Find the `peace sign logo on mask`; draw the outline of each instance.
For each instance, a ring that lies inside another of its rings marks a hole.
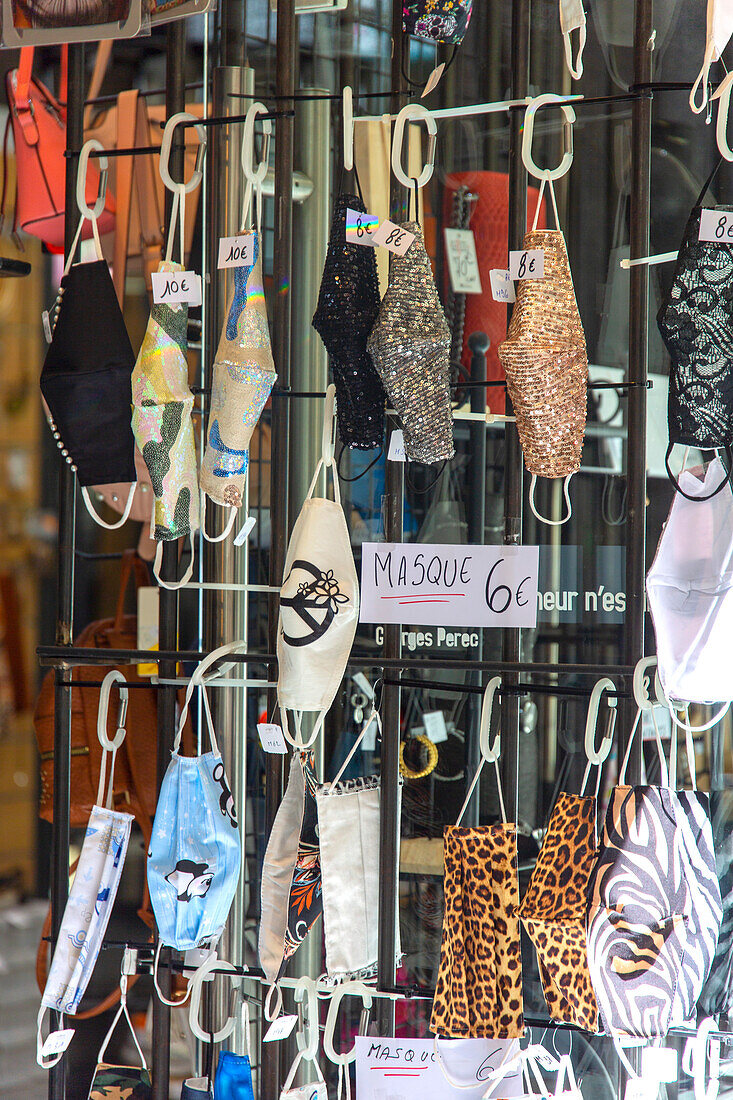
[[[303,559],[295,559],[283,585],[283,592],[292,590],[293,585],[297,585],[295,594],[291,596],[281,595],[280,603],[282,609],[290,609],[295,615],[282,616],[282,636],[287,644],[297,647],[309,645],[323,637],[338,613],[339,605],[349,603],[349,596],[342,592],[333,570],[323,570]],[[295,634],[289,631],[304,629],[308,632]],[[310,579],[300,580],[303,572]]]

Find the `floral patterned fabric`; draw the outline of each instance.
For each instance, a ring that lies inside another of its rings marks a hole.
[[[408,0],[403,6],[403,28],[405,32],[419,38],[455,45],[460,45],[468,28],[472,11],[472,0]]]
[[[314,756],[312,752],[302,753],[301,760],[304,782],[304,799],[303,816],[297,856],[290,889],[288,923],[285,938],[283,965],[295,952],[323,910],[320,851],[317,828],[317,813],[315,795],[317,781],[314,769]]]

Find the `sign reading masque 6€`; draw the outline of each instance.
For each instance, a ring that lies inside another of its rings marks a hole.
[[[538,546],[507,546],[364,543],[362,549],[360,618],[362,622],[446,626],[511,627],[532,627],[536,625],[539,551]]]

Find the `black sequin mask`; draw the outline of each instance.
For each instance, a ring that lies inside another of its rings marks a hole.
[[[367,353],[366,344],[379,312],[380,299],[374,248],[348,243],[346,239],[346,213],[348,208],[366,213],[363,201],[358,195],[339,193],[335,203],[330,236],[317,305],[312,324],[321,337],[329,355],[337,397],[337,419],[341,442],[348,448],[371,449],[383,445],[385,397],[383,385]]]

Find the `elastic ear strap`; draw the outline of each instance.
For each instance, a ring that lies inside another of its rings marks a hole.
[[[585,18],[583,22],[577,29],[579,33],[579,40],[577,56],[577,60],[573,64],[572,53],[572,48],[571,31],[567,31],[563,32],[566,62],[569,73],[573,79],[578,80],[582,77],[583,71],[583,64],[582,57],[586,42],[587,34]]]
[[[205,682],[200,684],[203,703],[206,716],[210,739],[211,747],[216,756],[220,756],[209,700]]]
[[[478,782],[486,759],[482,756],[472,781],[466,795],[456,820],[455,827],[459,826],[465,812],[471,800],[473,793]]]
[[[86,219],[82,216],[80,219],[78,227],[68,254],[62,276],[62,280],[68,275],[74,259],[81,236],[84,223]]]
[[[224,656],[240,651],[246,651],[246,642],[238,640],[216,648],[200,661],[189,681],[179,721],[179,725],[174,745],[174,751],[178,750],[184,725],[186,721],[193,692],[196,686],[202,686],[204,682],[204,673],[214,664]]]
[[[98,1063],[103,1062],[107,1047],[120,1019],[123,1014],[127,1021],[137,1051],[140,1059],[142,1068],[147,1070],[147,1063],[143,1052],[141,1048],[127,1008],[127,975],[122,975],[120,983],[121,994],[119,1006],[111,1024],[99,1050],[97,1058]]]
[[[163,542],[159,541],[156,551],[153,570],[154,576],[160,586],[168,590],[174,591],[183,588],[189,581],[193,573],[194,563],[194,551],[193,532],[189,533],[191,552],[191,560],[186,570],[180,580],[176,582],[166,582],[160,576],[160,570],[162,563]]]
[[[721,720],[730,708],[732,702],[726,702],[723,706],[712,719],[706,723],[696,726],[689,726],[692,733],[703,732],[711,728]],[[667,701],[672,720],[677,727],[683,729],[688,728],[677,717],[671,701]]]
[[[642,713],[641,709],[637,709],[637,713],[627,745],[618,778],[618,785],[622,787],[625,783],[626,772],[633,742],[635,736],[641,720]]]
[[[270,1023],[279,1016],[283,1008],[282,992],[278,983],[274,982],[269,989],[265,1000],[263,1012],[266,1020]],[[272,995],[276,995],[275,1009],[273,1011],[272,1002]]]
[[[544,189],[547,181],[547,177],[543,175],[541,179],[533,222],[532,225],[532,231],[536,231],[538,222]]]
[[[81,487],[82,498],[89,513],[95,523],[104,528],[110,530],[115,530],[121,528],[125,523],[129,517],[132,507],[134,497],[137,486],[137,482],[133,482],[130,486],[130,488],[124,510],[120,519],[113,523],[108,523],[99,516],[92,503],[88,488],[84,486]]]
[[[63,1056],[63,1051],[53,1056],[48,1059],[44,1059],[42,1052],[44,1042],[42,1034],[42,1027],[43,1019],[49,1008],[41,1004],[37,1017],[37,1041],[36,1060],[38,1065],[42,1068],[49,1069],[58,1064]],[[61,1016],[61,1022],[63,1027],[63,1017]]]
[[[153,971],[153,978],[155,990],[161,1002],[169,1007],[179,1007],[186,1003],[190,996],[191,992],[191,983],[189,982],[185,995],[182,998],[169,1000],[163,995],[158,982],[158,972],[160,952],[163,945],[159,939],[155,955]]]
[[[236,516],[238,510],[229,505],[230,515],[225,528],[222,533],[216,536],[211,536],[207,534],[205,526],[206,506],[206,492],[201,488],[200,495],[200,511],[201,515],[200,522],[200,526],[201,532],[205,540],[210,543],[218,543],[224,541],[231,532],[235,522]]]
[[[728,463],[728,467],[726,471],[726,475],[714,491],[705,496],[695,496],[684,491],[680,486],[678,480],[674,477],[669,464],[669,460],[673,446],[670,442],[665,457],[665,465],[669,479],[678,493],[687,499],[694,502],[703,502],[713,499],[729,483],[733,469],[733,454],[731,450],[730,444],[726,444],[724,449]]]
[[[325,793],[331,793],[340,781],[342,776],[363,740],[373,721],[377,723],[379,733],[381,737],[382,729],[381,718],[379,712],[373,707],[368,719],[367,720],[340,768],[336,776],[329,786]]]
[[[689,103],[691,109],[693,113],[698,114],[702,112],[708,103],[708,86],[709,73],[715,50],[714,42],[709,40],[706,45],[703,64],[690,92]],[[698,104],[695,97],[700,86],[702,89],[702,101]]]
[[[569,495],[569,484],[573,474],[571,473],[565,477],[563,484],[563,492],[566,504],[566,515],[559,520],[551,520],[540,515],[534,503],[534,498],[537,475],[533,474],[531,480],[529,495],[530,508],[537,519],[544,524],[551,526],[560,526],[565,524],[572,516],[572,507]]]

